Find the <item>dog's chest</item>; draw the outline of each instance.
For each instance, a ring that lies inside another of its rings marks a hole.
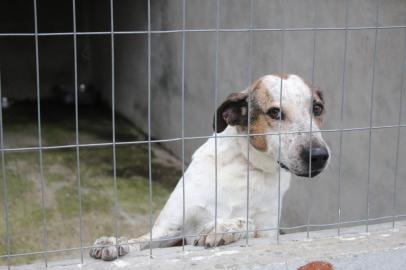
[[[218,208],[223,216],[228,216],[233,217],[246,215],[247,205],[249,206],[250,216],[254,216],[260,213],[268,212],[274,208],[275,200],[278,196],[278,182],[274,175],[271,175],[255,169],[251,168],[247,171],[246,166],[240,167],[238,169],[234,166],[225,166],[219,174],[218,181]],[[247,187],[249,188],[247,193]]]
[[[281,169],[281,185],[279,190],[279,170],[267,172],[257,169],[250,163],[248,163],[246,158],[243,153],[246,149],[241,149],[241,145],[236,138],[227,138],[228,140],[218,139],[217,160],[213,154],[215,153],[214,140],[209,140],[195,153],[193,162],[189,167],[186,176],[186,201],[191,210],[192,215],[202,216],[211,218],[217,211],[218,217],[225,218],[246,217],[248,205],[249,215],[256,223],[267,225],[273,222],[277,213],[278,199],[282,200],[283,195],[289,186],[290,178],[290,174]],[[270,169],[275,161],[270,160]],[[179,192],[178,197],[181,198],[181,193]],[[200,209],[197,213],[194,209]],[[201,209],[205,210],[203,215]],[[277,193],[280,191],[280,198]],[[230,128],[229,132],[234,131]]]

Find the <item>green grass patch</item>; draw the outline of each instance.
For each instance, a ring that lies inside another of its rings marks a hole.
[[[43,217],[47,216],[48,250],[79,247],[79,189],[76,148],[43,150],[43,183],[39,171],[39,153],[35,151],[6,153],[6,170],[10,248],[12,253],[43,251],[44,233]],[[147,232],[149,215],[148,152],[148,145],[143,144],[116,146],[116,164],[118,209],[115,208],[113,173],[113,146],[91,148],[81,147],[79,152],[80,162],[80,192],[85,244],[90,244],[99,236],[114,233],[114,220],[117,209],[121,233],[131,237]],[[15,105],[4,113],[5,140],[7,145],[12,147],[33,146],[37,145],[36,104],[30,102]],[[75,142],[74,108],[58,106],[49,102],[42,111],[43,145],[58,145],[71,144]],[[80,108],[80,143],[111,142],[111,111],[107,108]],[[153,192],[153,214],[157,214],[164,204],[181,175],[179,166],[161,161],[153,149],[152,162]],[[124,141],[145,139],[143,134],[127,120],[117,115],[116,126],[118,140]],[[5,222],[2,217],[0,224],[0,254],[7,254]],[[12,259],[11,264],[22,264],[41,259],[41,256],[23,256]],[[0,202],[4,200],[3,192],[5,188],[1,183]],[[50,258],[58,258],[64,255],[52,254]],[[0,212],[4,216],[4,207]],[[162,147],[154,143],[154,147]],[[41,192],[44,184],[44,194]],[[44,205],[41,204],[44,195]]]

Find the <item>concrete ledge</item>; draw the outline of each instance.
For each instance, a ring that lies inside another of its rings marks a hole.
[[[406,270],[406,221],[396,222],[396,229],[392,230],[390,223],[370,225],[370,233],[365,233],[365,226],[346,228],[341,238],[336,236],[337,230],[328,230],[312,232],[308,240],[305,233],[298,233],[281,235],[280,244],[276,244],[275,239],[250,239],[249,246],[245,246],[245,241],[238,242],[232,245],[211,249],[205,249],[200,247],[186,246],[184,252],[180,247],[153,249],[153,258],[149,258],[149,250],[131,253],[113,262],[106,262],[86,257],[84,265],[76,263],[78,259],[54,262],[47,269],[59,270],[64,269],[70,270],[84,269],[88,270],[105,269],[245,269],[272,269],[295,270],[299,267],[311,261],[322,260],[332,263],[336,269],[351,270],[355,269],[380,270],[388,269],[393,270]],[[21,270],[45,268],[43,264],[24,265],[12,268]],[[8,267],[0,267],[1,270]]]

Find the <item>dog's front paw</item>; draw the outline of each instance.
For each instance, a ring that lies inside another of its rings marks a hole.
[[[242,218],[238,218],[234,219],[225,219],[227,220],[218,219],[217,226],[217,230],[215,230],[215,226],[214,222],[211,222],[205,226],[199,237],[194,240],[194,245],[199,246],[203,246],[207,248],[229,244],[236,241],[246,237],[246,232],[247,226],[246,220]],[[248,229],[249,231],[248,236],[252,238],[255,234],[255,226],[251,220],[248,220]]]
[[[98,238],[89,252],[90,256],[96,259],[101,259],[107,261],[115,260],[120,256],[126,255],[129,251],[129,247],[127,239],[122,237],[117,239],[114,237],[104,237],[106,236]]]

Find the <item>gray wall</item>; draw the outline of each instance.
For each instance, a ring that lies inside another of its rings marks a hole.
[[[314,75],[314,83],[324,90],[327,110],[324,129],[364,127],[369,125],[369,104],[372,85],[372,70],[375,29],[348,31],[345,95],[343,124],[340,118],[344,47],[344,30],[319,30],[316,35],[316,49]],[[219,103],[230,92],[243,90],[251,80],[266,74],[281,71],[282,35],[281,31],[259,31],[252,34],[253,56],[249,56],[250,33],[238,31],[220,32],[219,70]],[[181,33],[152,34],[152,93],[152,136],[159,139],[181,137]],[[188,32],[186,36],[185,69],[185,136],[198,136],[211,135],[213,113],[218,104],[214,104],[216,34],[212,32]],[[313,180],[293,179],[291,188],[283,199],[282,226],[296,226],[306,224],[307,212],[311,223],[316,224],[337,222],[338,196],[338,171],[339,133],[329,132],[324,135],[332,149],[332,162],[325,173]],[[146,131],[147,127],[147,34],[115,34],[115,75],[116,107],[118,111]],[[405,28],[378,30],[376,66],[372,125],[392,125],[398,122],[401,86],[403,56],[405,52]],[[285,4],[288,8],[284,10],[282,0],[254,0],[253,24],[255,28],[306,27],[345,27],[345,1],[333,0],[287,0]],[[368,151],[369,130],[343,132],[342,152],[341,213],[343,221],[366,218]],[[397,128],[372,130],[370,189],[370,218],[392,215]],[[87,79],[101,90],[106,101],[111,102],[111,57],[109,36],[88,36],[81,39],[79,70],[81,78]],[[283,70],[312,80],[314,31],[287,31],[285,35],[284,62]],[[146,0],[114,0],[114,22],[116,31],[147,30]],[[152,1],[152,30],[182,29],[182,0]],[[87,1],[80,5],[78,31],[109,31],[108,1]],[[214,29],[216,24],[216,0],[186,0],[186,28],[191,29]],[[249,28],[249,0],[221,0],[221,28]],[[376,0],[349,0],[349,27],[375,26]],[[406,0],[384,0],[380,7],[379,25],[406,25]],[[406,129],[401,128],[396,208],[398,214],[406,214],[406,169],[403,165],[406,157]],[[71,82],[71,54],[49,50],[44,47],[44,54],[50,54],[49,60],[43,60],[49,70],[49,81],[54,82],[56,75],[50,71],[66,72],[67,76],[60,76]],[[186,157],[190,157],[193,152],[204,140],[186,140]],[[180,156],[180,143],[166,143],[169,149]],[[58,59],[61,70],[52,66],[52,59]],[[69,41],[48,41],[43,42],[61,42],[70,52]],[[27,72],[26,78],[32,87],[33,74]],[[26,44],[20,46],[32,46],[26,56],[32,58],[33,44]],[[406,104],[402,113],[402,123],[406,124]],[[251,60],[253,73],[250,79],[248,65]],[[4,51],[5,43],[1,43],[0,52]],[[406,103],[406,93],[402,101]]]
[[[282,33],[277,31],[267,31],[255,32],[252,37],[253,55],[249,57],[249,32],[221,32],[219,58],[219,103],[230,92],[243,90],[249,83],[248,62],[252,61],[253,79],[266,74],[281,71]],[[179,137],[181,133],[181,33],[176,33],[152,34],[152,136],[161,139]],[[211,124],[214,110],[215,48],[215,33],[211,32],[186,33],[185,136],[200,136],[212,134]],[[283,200],[283,226],[296,226],[306,224],[308,209],[311,223],[316,224],[338,222],[338,171],[339,133],[326,133],[324,136],[332,148],[332,162],[326,172],[313,181],[293,179],[292,186]],[[147,126],[147,41],[145,35],[116,36],[116,97],[118,110],[145,130]],[[356,30],[348,32],[345,94],[343,128],[365,127],[369,125],[369,105],[371,88],[374,39],[375,30]],[[390,125],[397,124],[399,113],[399,102],[405,41],[405,29],[378,30],[377,52],[373,112],[373,125]],[[345,27],[345,1],[330,0],[316,1],[290,0],[285,4],[289,8],[283,12],[282,1],[254,0],[254,28],[280,28],[284,19],[286,28],[313,27],[317,21],[318,27]],[[343,133],[342,181],[340,198],[342,221],[366,219],[368,151],[369,130]],[[326,129],[341,128],[340,117],[344,46],[344,31],[325,30],[317,32],[314,78],[314,83],[324,90],[327,104]],[[372,130],[371,152],[370,199],[370,218],[392,215],[397,128]],[[284,71],[298,74],[311,81],[312,75],[314,33],[310,31],[290,31],[285,33]],[[181,29],[181,1],[152,1],[152,30]],[[187,0],[187,29],[202,29],[215,28],[216,1]],[[249,0],[221,0],[221,28],[249,28]],[[360,26],[375,26],[376,0],[349,1],[349,25],[353,27]],[[379,17],[379,25],[406,25],[406,1],[400,0],[382,1]],[[406,213],[406,169],[403,165],[406,156],[405,139],[406,130],[402,128],[401,133],[396,207],[399,214]],[[186,156],[189,157],[204,140],[186,141]],[[135,3],[128,3],[128,9],[134,11],[134,16],[146,11],[145,2],[143,8],[131,6]],[[180,148],[178,143],[167,143],[167,147],[180,156]],[[403,113],[403,125],[406,120],[406,109]]]

